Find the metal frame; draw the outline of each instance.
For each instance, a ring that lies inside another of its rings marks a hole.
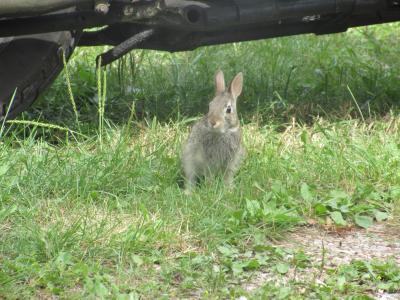
[[[39,33],[44,32],[89,28],[107,26],[97,31],[85,32],[81,38],[79,45],[84,46],[102,45],[106,44],[116,46],[115,50],[103,57],[103,63],[109,62],[132,49],[137,48],[173,51],[190,50],[200,46],[306,33],[324,34],[344,31],[351,27],[396,21],[400,21],[400,1],[396,0],[203,0],[195,1],[173,0],[2,0],[0,4],[0,37]],[[45,12],[66,7],[72,4],[77,5],[79,10],[73,13],[54,12],[50,14],[38,14],[39,11]],[[26,3],[23,8],[12,10],[12,3]],[[3,17],[12,12],[13,17]],[[38,2],[42,2],[39,8]]]

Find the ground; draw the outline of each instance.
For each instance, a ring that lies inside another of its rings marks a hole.
[[[324,270],[337,268],[344,265],[350,264],[354,261],[370,261],[374,260],[379,261],[392,260],[398,265],[400,265],[400,229],[399,225],[388,222],[375,225],[367,229],[362,229],[354,227],[341,229],[324,227],[312,225],[303,227],[292,232],[285,236],[277,245],[286,249],[291,249],[295,252],[302,251],[310,258],[312,267],[306,268],[300,272],[291,269],[287,277],[288,280],[304,280],[304,277],[316,277],[319,282],[323,283],[327,275]],[[378,299],[400,299],[400,293],[385,293],[380,291],[369,294]],[[262,285],[266,280],[271,281],[267,274],[261,273],[255,282],[245,288],[249,290],[256,288],[257,285]]]

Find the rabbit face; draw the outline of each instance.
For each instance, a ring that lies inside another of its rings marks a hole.
[[[238,126],[238,119],[236,109],[236,102],[230,93],[224,92],[223,94],[217,95],[209,105],[209,111],[207,115],[208,124],[211,129],[217,132],[223,133],[230,129]]]
[[[237,98],[241,94],[242,90],[243,82],[243,77],[242,73],[238,73],[233,80],[230,86],[228,91],[226,91],[225,84],[224,76],[222,71],[218,71],[215,77],[216,91],[216,95],[209,105],[209,110],[207,116],[208,125],[211,130],[222,133],[226,132],[228,130],[232,130],[234,131],[238,129],[239,125],[236,107]]]

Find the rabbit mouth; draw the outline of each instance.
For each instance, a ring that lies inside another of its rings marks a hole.
[[[218,130],[224,127],[224,123],[223,121],[219,119],[209,118],[207,124],[209,128],[213,129]]]
[[[209,124],[209,130],[213,133],[218,133],[220,134],[225,133],[226,130],[225,129],[224,124],[218,124],[213,126],[212,124]]]
[[[225,133],[226,129],[225,131],[225,128],[221,127],[222,128],[215,128],[211,129],[213,130],[213,132],[221,134]]]

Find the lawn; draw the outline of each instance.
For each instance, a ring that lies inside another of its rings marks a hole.
[[[0,127],[0,298],[11,299],[341,299],[369,299],[380,294],[400,292],[400,254],[396,252],[383,258],[366,259],[363,255],[342,264],[330,264],[329,244],[314,256],[301,248],[285,246],[284,241],[293,234],[311,226],[338,239],[353,232],[362,234],[379,225],[397,243],[400,239],[400,85],[400,26],[391,24],[352,30],[348,33],[317,37],[310,35],[202,48],[192,52],[172,54],[137,50],[104,70],[96,70],[94,60],[105,48],[77,49],[72,59],[54,84],[30,110],[17,119]],[[179,158],[182,145],[194,120],[203,114],[213,93],[213,76],[218,68],[223,69],[228,79],[241,70],[245,74],[244,94],[239,100],[239,112],[242,121],[247,157],[235,180],[234,189],[226,190],[220,179],[200,185],[191,196],[184,196]]]

